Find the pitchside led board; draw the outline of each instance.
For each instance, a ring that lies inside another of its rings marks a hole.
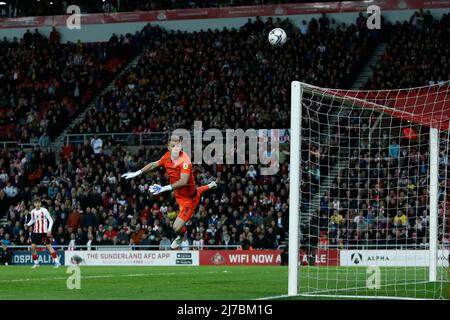
[[[340,266],[364,266],[369,267],[369,266],[392,267],[427,267],[430,263],[430,255],[428,250],[340,250]],[[444,267],[449,267],[449,250],[438,250],[438,265]]]
[[[151,251],[141,250],[139,251],[65,251],[65,265],[70,265],[101,266],[199,266],[199,251]]]
[[[29,251],[13,251],[13,264],[16,265],[32,265],[33,261],[32,262],[32,257]],[[37,251],[38,256],[38,260],[40,265],[54,265],[54,263],[51,256],[45,251],[41,252]],[[57,253],[60,258],[60,262],[63,266],[65,262],[65,252],[63,251],[57,251]]]

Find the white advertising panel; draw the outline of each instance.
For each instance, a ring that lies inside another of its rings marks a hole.
[[[198,251],[151,251],[144,250],[140,251],[65,251],[65,265],[72,265],[76,264],[90,266],[199,266],[199,255]]]
[[[428,250],[389,250],[340,250],[340,266],[401,266],[424,267],[429,266],[430,255]],[[449,250],[438,250],[438,267],[440,266],[449,267]]]

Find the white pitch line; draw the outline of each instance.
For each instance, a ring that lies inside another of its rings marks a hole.
[[[339,292],[351,290],[363,290],[368,288],[366,287],[351,287],[349,288],[344,288],[313,291],[308,293],[293,295],[295,296],[285,295],[280,295],[265,297],[254,299],[255,300],[268,300],[284,298],[299,296],[312,297],[330,297],[328,298],[337,297],[341,297],[346,298],[347,296],[350,300],[352,298],[375,299],[384,299],[407,300],[411,300],[409,299],[418,300],[429,300],[429,299],[401,297],[374,296],[364,296],[348,295],[344,295],[322,294],[328,292]],[[381,287],[399,286],[415,284],[422,284],[429,283],[429,281],[421,281],[417,282],[410,282],[389,284],[381,285]],[[377,290],[382,290],[381,288]]]
[[[336,292],[340,291],[355,290],[360,290],[369,289],[365,286],[361,286],[357,287],[344,288],[332,289],[328,289],[313,291],[308,294],[319,294],[327,292],[331,292],[335,291]],[[384,288],[386,287],[397,286],[402,286],[416,284],[425,284],[430,282],[428,281],[416,281],[412,282],[394,283],[381,285],[379,286]],[[383,289],[379,289],[377,290],[381,290]]]
[[[136,274],[130,274],[108,275],[101,275],[81,276],[81,279],[85,279],[106,278],[129,277],[136,277],[155,276],[170,275],[168,276],[177,275],[192,275],[192,272],[174,272],[170,273],[158,273]],[[53,277],[51,278],[32,278],[16,279],[12,279],[0,280],[0,283],[16,282],[37,281],[61,280],[66,280],[68,277]],[[207,272],[202,272],[202,274],[211,274],[224,273],[224,271],[211,271]],[[227,271],[227,273],[229,272],[231,271]]]
[[[293,297],[295,296],[285,295],[276,295],[278,296],[273,296],[258,298],[252,300],[269,300],[281,298]],[[297,296],[301,296],[299,295],[294,295]]]

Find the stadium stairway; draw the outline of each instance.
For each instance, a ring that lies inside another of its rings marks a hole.
[[[304,224],[308,224],[311,217],[320,207],[320,200],[321,196],[325,191],[329,189],[334,179],[337,175],[340,169],[348,166],[348,159],[338,156],[336,163],[329,171],[328,176],[323,180],[321,180],[318,193],[313,195],[309,206],[307,212],[300,212],[300,225]],[[320,145],[329,145],[329,140],[332,135],[331,128],[335,126],[338,122],[339,118],[349,116],[351,109],[349,108],[342,109],[338,109],[329,115],[329,125],[326,127],[326,131],[320,135]]]
[[[59,137],[56,138],[53,144],[54,149],[59,150],[65,145],[67,135],[75,126],[79,124],[85,119],[87,112],[95,107],[99,98],[105,94],[108,90],[114,89],[116,80],[117,80],[121,77],[132,68],[136,66],[141,58],[142,54],[143,53],[139,53],[126,67],[122,69],[122,71],[118,73],[114,79],[109,83],[103,91],[98,94],[84,111],[68,125],[66,129],[61,133]],[[60,156],[60,152],[55,152],[58,158]]]
[[[348,158],[344,157],[338,157],[338,160],[336,164],[330,171],[328,176],[320,183],[319,190],[317,194],[313,195],[309,208],[306,212],[301,214],[300,221],[301,224],[308,224],[311,216],[320,208],[320,201],[321,197],[325,191],[329,191],[332,184],[334,180],[338,174],[341,169],[347,168],[349,163]]]
[[[369,60],[356,79],[351,88],[353,90],[358,90],[362,88],[367,82],[369,78],[373,75],[373,71],[374,72],[372,67],[376,66],[383,56],[388,43],[383,42],[380,42],[377,46]]]

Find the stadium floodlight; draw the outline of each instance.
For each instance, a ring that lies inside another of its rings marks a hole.
[[[360,298],[430,299],[449,298],[450,201],[448,171],[450,164],[449,146],[450,136],[450,81],[417,88],[372,91],[327,89],[295,81],[291,83],[291,110],[289,210],[289,266],[288,295]]]

